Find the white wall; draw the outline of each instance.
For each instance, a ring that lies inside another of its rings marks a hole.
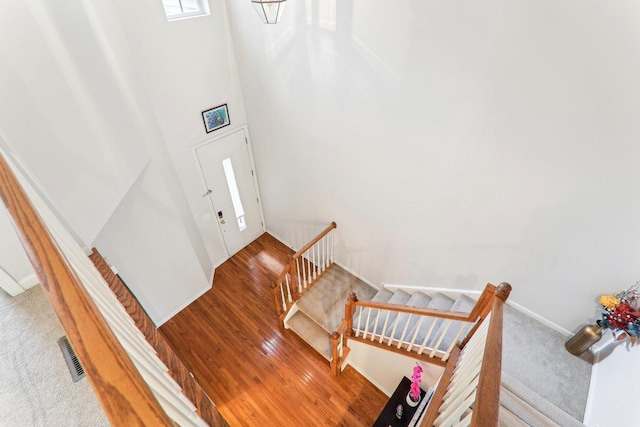
[[[161,323],[208,287],[212,268],[227,256],[216,221],[205,222],[203,216],[210,211],[190,147],[207,139],[200,111],[227,102],[233,128],[245,123],[244,106],[232,52],[224,2],[210,0],[211,16],[167,23],[160,0],[97,2],[75,0],[59,4],[41,0],[28,0],[0,6],[0,72],[0,131],[84,245],[95,245],[115,262],[123,276],[156,323]]]
[[[194,300],[208,288],[209,277],[199,267],[195,251],[183,229],[174,227],[180,223],[179,214],[167,190],[161,170],[152,162],[125,197],[116,211],[102,231],[95,244],[99,251],[117,268],[119,273],[133,293],[138,299],[156,325],[162,324],[186,305]]]
[[[261,24],[249,2],[228,1],[231,28],[251,130],[268,229],[283,237],[292,221],[337,221],[340,238],[339,261],[376,284],[384,282],[481,289],[488,282],[510,281],[514,287],[513,300],[569,330],[595,318],[595,296],[627,287],[638,279],[637,263],[640,256],[640,200],[635,195],[640,177],[640,126],[635,113],[640,110],[640,30],[637,24],[640,8],[637,2],[553,1],[426,2],[422,0],[402,0],[391,3],[373,0],[304,0],[288,2],[281,24],[268,26]]]
[[[0,126],[5,138],[39,181],[45,192],[86,244],[92,241],[151,156],[142,142],[145,130],[137,118],[128,85],[133,59],[116,27],[108,28],[100,24],[92,6],[80,1],[55,3],[38,0],[29,0],[22,2],[1,2],[0,7],[0,38],[4,41],[0,46]],[[105,39],[107,30],[111,39]]]
[[[348,342],[351,349],[346,362],[362,374],[388,396],[392,395],[399,383],[399,379],[407,376],[410,380],[413,373],[413,369],[417,362],[423,369],[420,386],[423,390],[428,391],[430,387],[434,386],[441,375],[444,369],[433,364],[425,362],[418,362],[413,358],[377,348],[354,341]]]
[[[220,0],[209,0],[210,16],[170,22],[166,20],[161,0],[149,0],[134,2],[127,0],[118,0],[115,4],[120,25],[136,58],[136,65],[141,75],[140,83],[144,87],[148,102],[146,107],[154,117],[158,139],[165,141],[164,147],[176,173],[176,184],[181,190],[183,207],[188,211],[193,228],[189,230],[202,263],[207,265],[207,270],[227,257],[226,250],[216,222],[203,220],[206,213],[213,215],[211,204],[202,196],[206,191],[191,147],[246,123],[244,105],[227,23],[225,4]],[[228,104],[230,125],[218,131],[207,134],[204,127],[201,112],[224,103]]]
[[[609,330],[607,331],[601,341],[594,346],[597,351],[596,356],[598,360],[592,371],[591,387],[584,422],[589,427],[611,427],[636,425],[632,420],[638,418],[628,410],[637,404],[636,396],[640,377],[640,348],[627,346],[628,341],[615,343]]]

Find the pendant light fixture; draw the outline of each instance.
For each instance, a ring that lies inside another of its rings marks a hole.
[[[252,0],[252,4],[260,16],[260,17],[265,24],[273,24],[278,23],[280,19],[285,6],[286,0]]]

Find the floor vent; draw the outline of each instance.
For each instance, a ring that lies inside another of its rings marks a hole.
[[[66,336],[64,336],[57,341],[62,351],[65,360],[71,373],[74,383],[85,377],[85,373],[83,368],[80,363],[72,347]]]

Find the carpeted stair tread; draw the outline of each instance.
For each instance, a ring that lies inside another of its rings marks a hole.
[[[330,360],[331,354],[331,348],[330,335],[320,326],[302,312],[298,311],[287,321],[287,326],[302,338],[327,360]]]
[[[584,427],[584,425],[561,409],[505,373],[502,373],[501,380],[502,385],[501,390],[501,405],[506,408],[521,419],[528,425],[535,427],[560,426],[563,427]]]
[[[442,293],[435,293],[432,297],[421,292],[415,292],[406,305],[414,307],[424,307],[442,309],[449,309],[455,301]],[[411,315],[403,313],[398,316],[398,325],[405,325],[408,318],[408,326],[405,328],[398,327],[393,335],[394,339],[398,340],[402,339],[406,342],[412,341],[418,326],[419,316]],[[414,342],[417,345],[421,345],[424,337],[431,327],[432,323],[435,322],[434,330],[436,330],[442,319],[423,318],[419,326],[418,334]],[[389,325],[386,333],[390,336],[393,331],[393,325]]]
[[[529,427],[525,422],[515,415],[508,409],[501,405],[499,409],[499,422],[498,427]]]
[[[437,343],[448,324],[448,329],[438,347],[439,350],[446,351],[459,333],[461,328],[465,328],[460,336],[465,336],[467,331],[472,328],[472,323],[468,322],[450,321],[452,322],[443,321],[439,327],[432,336],[427,344],[429,347],[433,347]],[[468,313],[472,310],[477,301],[467,296],[468,295],[460,294],[449,310]]]
[[[423,342],[426,335],[432,327],[433,323],[433,331],[437,331],[443,323],[443,319],[429,318],[425,318],[422,322],[415,342],[419,344]],[[428,304],[425,306],[428,308],[446,310],[450,310],[455,301],[446,295],[441,293],[435,293]],[[409,305],[413,305],[413,298],[409,301]],[[412,329],[412,334],[416,330],[410,325]],[[413,295],[421,294],[423,293],[419,292]],[[416,318],[414,323],[418,323]],[[420,302],[421,298],[416,301]]]
[[[362,281],[335,264],[323,277],[298,300],[297,305],[298,309],[303,312],[326,331],[330,334],[338,329],[344,318],[344,306],[350,292],[354,290],[359,300],[369,300],[376,294],[378,290]]]
[[[371,301],[386,302],[391,304],[406,305],[413,296],[402,290],[398,290],[393,293],[386,289],[381,289]],[[376,322],[376,317],[378,310],[365,308],[363,312],[362,318],[360,318],[358,310],[354,315],[354,323],[357,329],[360,324],[364,327],[367,317],[369,320],[367,331],[372,332]],[[383,318],[378,320],[378,323],[375,329],[375,334],[380,334],[386,321],[387,325],[392,325],[399,313],[395,312],[387,312],[383,314]],[[377,295],[383,292],[385,297],[389,294],[392,295],[387,300],[376,300]],[[430,297],[426,296],[430,301]]]
[[[378,291],[371,299],[371,301],[384,303],[389,301],[389,299],[393,297],[394,294],[390,291],[386,289],[383,288]]]
[[[504,310],[503,350],[502,371],[520,383],[539,395],[577,420],[583,420],[589,388],[592,366],[589,362],[568,353],[564,347],[566,337],[538,321],[506,304]]]

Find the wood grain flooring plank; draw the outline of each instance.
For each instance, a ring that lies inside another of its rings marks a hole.
[[[387,397],[349,366],[338,378],[332,376],[328,362],[293,332],[279,329],[270,286],[277,278],[293,251],[268,234],[265,234],[216,269],[212,289],[167,322],[160,329],[176,353],[189,369],[231,426],[370,426],[387,402]]]

